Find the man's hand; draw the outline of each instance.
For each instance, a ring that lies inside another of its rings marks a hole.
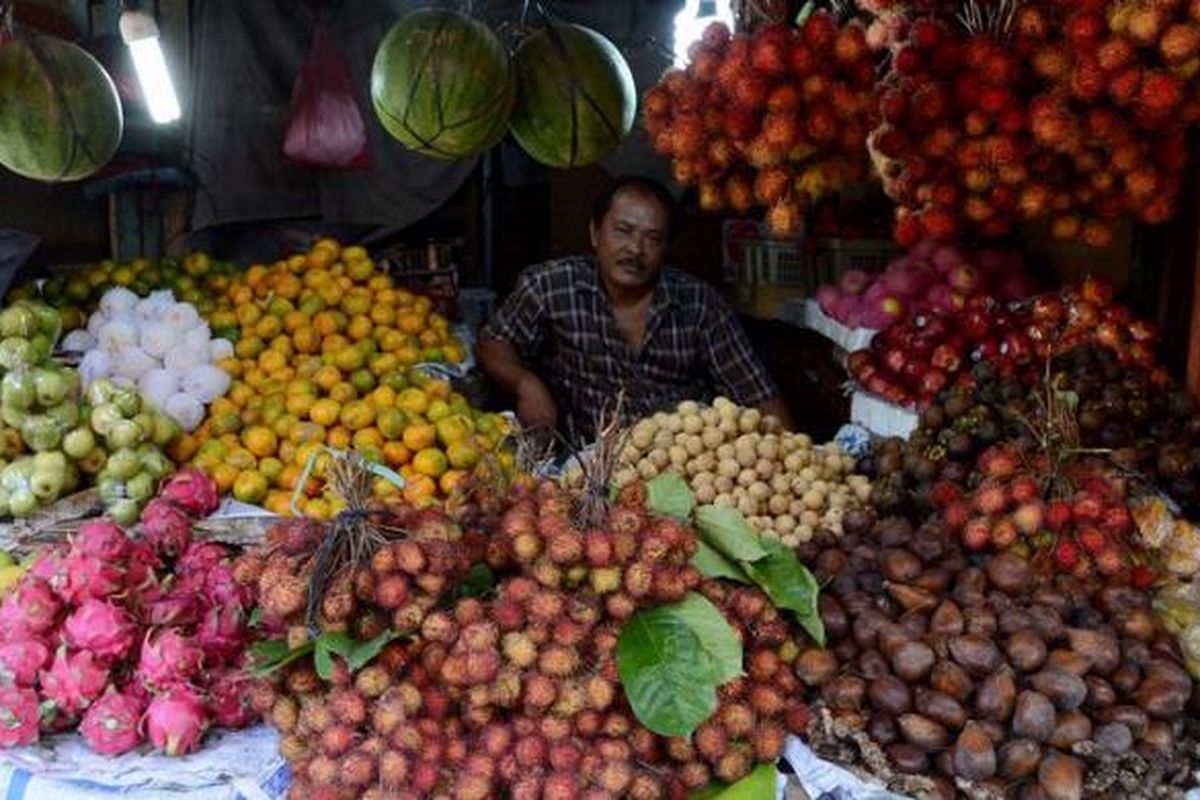
[[[544,382],[530,372],[520,380],[516,389],[516,411],[518,418],[525,427],[545,426],[552,431],[556,426],[558,419],[558,411],[553,399]]]

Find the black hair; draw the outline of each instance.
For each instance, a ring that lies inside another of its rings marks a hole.
[[[595,198],[592,209],[591,222],[598,227],[610,209],[617,193],[625,189],[629,189],[654,198],[666,211],[668,222],[668,238],[673,239],[678,229],[678,206],[674,197],[662,183],[650,177],[639,175],[624,175],[611,180],[602,192]]]

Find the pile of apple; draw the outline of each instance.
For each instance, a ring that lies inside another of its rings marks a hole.
[[[882,329],[899,320],[930,313],[952,314],[965,309],[970,298],[981,295],[994,297],[1005,303],[1024,299],[1032,293],[1033,281],[1024,269],[1019,252],[1003,250],[983,250],[968,253],[952,245],[938,245],[933,239],[925,239],[908,253],[892,261],[882,273],[873,275],[860,270],[847,270],[836,283],[827,284],[817,289],[816,300],[825,313],[850,328]]]
[[[1170,376],[1154,361],[1157,332],[1152,324],[1135,318],[1129,308],[1113,302],[1110,285],[1090,277],[1080,284],[1057,293],[1043,293],[1020,305],[1004,304],[987,295],[969,298],[961,311],[949,314],[936,312],[902,321],[885,328],[873,340],[869,348],[852,353],[847,361],[852,377],[868,391],[898,405],[927,408],[939,392],[950,384],[973,386],[970,368],[976,362],[988,362],[1000,377],[1020,376],[1028,386],[1034,386],[1043,375],[1046,357],[1093,343],[1115,352],[1120,363],[1147,367],[1157,385],[1166,385]]]
[[[644,124],[657,152],[672,158],[675,180],[684,185],[699,185],[701,207],[710,210],[729,208],[742,214],[757,205],[766,206],[769,228],[779,235],[798,231],[810,196],[867,176],[865,140],[875,121],[872,94],[878,60],[867,45],[865,27],[855,22],[841,27],[833,14],[818,10],[797,27],[770,24],[749,35],[733,34],[722,24],[714,22],[690,48],[687,69],[671,69],[643,98]]]

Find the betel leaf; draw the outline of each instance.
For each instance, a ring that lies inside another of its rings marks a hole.
[[[334,667],[333,658],[330,651],[326,647],[316,646],[314,654],[314,667],[316,672],[321,679],[328,682],[332,680]]]
[[[684,479],[674,473],[666,472],[659,475],[647,483],[647,507],[653,512],[661,516],[667,516],[682,520],[689,519],[695,506],[695,495]]]
[[[355,672],[362,668],[379,655],[385,646],[400,636],[398,632],[389,630],[366,642],[358,643],[347,657],[347,663],[351,672]]]
[[[797,13],[794,19],[793,25],[798,26],[803,25],[810,16],[817,10],[818,6],[815,0],[807,0]]]
[[[621,684],[634,713],[640,722],[652,731],[662,736],[688,736],[717,709],[717,667],[692,628],[668,607],[660,606],[637,613],[626,623],[618,640],[616,659]]]
[[[687,795],[687,800],[714,800],[724,791],[729,787],[725,784],[714,781],[702,788],[694,791]]]
[[[480,598],[488,594],[495,586],[495,577],[492,571],[486,564],[476,563],[470,569],[463,581],[459,585],[455,596],[461,598]]]
[[[727,559],[704,541],[697,540],[697,549],[691,560],[691,564],[702,576],[710,578],[724,578],[742,583],[751,583],[751,581],[737,564]]]
[[[818,645],[823,647],[825,643],[825,631],[818,610],[819,586],[814,576],[798,559],[793,551],[778,541],[764,537],[761,543],[768,553],[767,557],[754,563],[745,565],[747,571],[754,580],[766,593],[776,607],[792,611],[803,628]]]
[[[327,632],[320,635],[315,642],[314,667],[319,677],[323,680],[328,681],[332,679],[334,665],[332,656],[337,655],[347,660],[356,647],[355,641],[344,632]]]
[[[761,800],[775,797],[778,773],[774,763],[763,763],[754,769],[750,774],[733,784],[725,788],[714,796],[713,800]]]
[[[688,625],[697,636],[702,646],[712,659],[716,670],[716,679],[719,686],[743,674],[743,648],[737,634],[717,608],[706,598],[692,591],[681,601],[666,606],[670,613]]]
[[[748,524],[738,510],[734,508],[711,505],[705,505],[696,509],[696,525],[703,539],[725,557],[737,562],[754,562],[766,557],[767,553],[754,530]]]

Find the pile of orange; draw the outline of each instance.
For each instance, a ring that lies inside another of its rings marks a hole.
[[[237,324],[240,331],[233,357],[219,363],[234,378],[228,393],[211,404],[206,419],[194,433],[176,440],[171,453],[177,462],[191,461],[212,475],[224,493],[284,515],[290,512],[293,494],[311,457],[325,447],[356,452],[401,474],[406,485],[402,490],[381,477],[374,483],[377,496],[401,495],[415,505],[433,503],[449,495],[457,483],[481,465],[511,471],[513,456],[502,447],[509,431],[505,418],[476,410],[445,381],[429,378],[413,365],[430,361],[461,362],[466,352],[450,331],[447,319],[433,311],[429,299],[395,287],[391,278],[376,268],[362,248],[341,246],[324,238],[309,251],[269,266],[255,265],[233,281],[209,319],[214,328]],[[323,485],[321,458],[298,503],[305,516],[326,519],[341,510],[341,500]]]

